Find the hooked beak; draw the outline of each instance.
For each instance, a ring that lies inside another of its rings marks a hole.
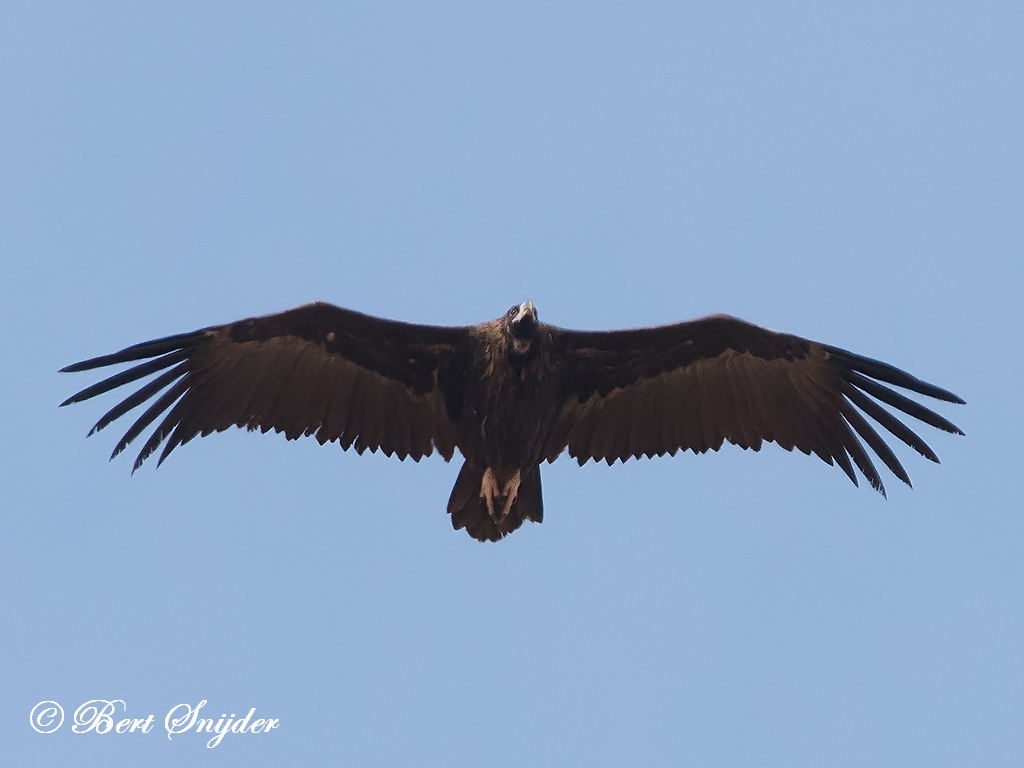
[[[520,305],[518,313],[511,323],[511,332],[517,339],[524,340],[532,339],[536,332],[538,325],[537,313],[534,304],[529,300]]]

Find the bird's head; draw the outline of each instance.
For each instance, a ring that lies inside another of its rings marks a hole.
[[[532,343],[538,334],[539,326],[536,309],[531,300],[521,304],[511,307],[504,316],[506,332],[510,341],[510,349],[514,354],[522,355],[529,351]]]

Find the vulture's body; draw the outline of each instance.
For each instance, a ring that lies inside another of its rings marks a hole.
[[[376,318],[322,303],[144,343],[62,369],[74,372],[123,363],[137,364],[72,396],[63,405],[84,400],[148,376],[155,376],[102,417],[93,432],[153,399],[113,450],[115,456],[162,416],[136,459],[135,469],[163,443],[159,463],[182,442],[233,426],[281,431],[290,439],[312,434],[319,440],[416,460],[436,450],[449,461],[457,448],[466,457],[447,506],[454,526],[481,540],[497,540],[518,528],[524,520],[542,521],[540,465],[566,451],[580,463],[716,449],[725,441],[756,450],[767,440],[839,465],[856,485],[855,464],[873,487],[884,493],[883,483],[858,435],[898,478],[909,484],[908,473],[862,413],[930,460],[939,461],[926,443],[878,401],[942,430],[962,434],[954,424],[884,384],[958,404],[958,396],[878,361],[721,315],[655,328],[605,332],[577,332],[539,323],[532,302],[525,302],[494,321],[466,327],[421,326]]]

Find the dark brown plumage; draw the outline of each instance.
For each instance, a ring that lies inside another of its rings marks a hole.
[[[929,460],[939,462],[931,447],[878,401],[941,430],[962,435],[955,425],[885,384],[949,402],[964,403],[959,397],[884,363],[721,315],[660,327],[604,332],[577,332],[539,323],[532,302],[525,302],[494,321],[467,327],[422,326],[381,319],[322,303],[147,342],[66,367],[68,373],[125,363],[139,363],[73,395],[61,405],[82,401],[151,375],[156,376],[101,417],[91,434],[149,400],[153,401],[114,447],[113,459],[154,422],[159,422],[136,458],[133,471],[163,444],[159,465],[178,444],[234,426],[283,432],[289,439],[311,434],[318,440],[418,460],[436,450],[449,461],[457,447],[466,459],[447,505],[454,525],[480,540],[499,540],[529,519],[541,523],[543,512],[539,465],[566,451],[581,463],[720,449],[724,440],[757,451],[765,440],[838,464],[856,485],[855,465],[875,489],[885,494],[882,481],[862,440],[902,482],[911,483],[906,471],[864,414]]]

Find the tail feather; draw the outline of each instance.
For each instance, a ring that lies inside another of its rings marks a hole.
[[[485,499],[480,496],[485,469],[473,466],[466,460],[459,474],[449,500],[447,510],[451,514],[453,528],[457,530],[464,528],[470,536],[481,541],[497,541],[520,527],[525,519],[540,523],[543,519],[543,506],[539,466],[521,471],[518,493],[507,516],[499,522],[495,521],[489,513]]]

